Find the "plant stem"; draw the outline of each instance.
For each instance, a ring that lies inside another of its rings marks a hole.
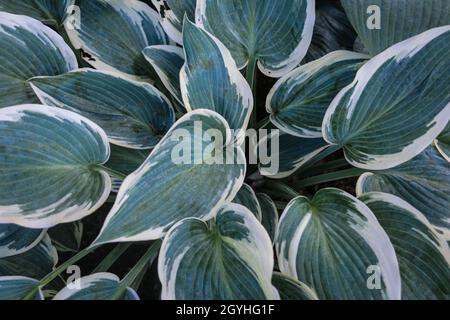
[[[329,173],[309,178],[296,182],[293,184],[295,188],[304,188],[316,185],[335,181],[350,178],[357,177],[366,172],[367,170],[356,168],[348,169],[336,172]]]
[[[123,254],[131,245],[131,243],[119,243],[93,271],[92,274],[108,271],[111,267]]]
[[[341,149],[343,147],[336,145],[332,145],[320,153],[312,159],[306,165],[301,168],[300,169],[298,172],[302,172],[310,168],[326,158],[331,155],[335,153]]]
[[[337,159],[339,160],[329,161],[331,162],[321,163],[317,164],[310,167],[306,170],[301,172],[297,175],[294,177],[309,177],[323,173],[326,171],[329,171],[342,168],[348,166],[350,166],[346,159]]]
[[[271,123],[270,118],[271,117],[267,117],[257,123],[255,127],[255,129],[263,129],[268,125]]]
[[[139,276],[141,272],[145,271],[148,264],[153,262],[157,255],[163,241],[159,240],[154,242],[147,252],[142,257],[126,276],[124,277],[112,298],[112,300],[118,300],[122,299],[128,287],[130,287],[133,283]]]
[[[270,183],[265,187],[267,188],[268,187],[272,190],[278,192],[285,198],[290,200],[299,196],[300,196],[300,194],[289,186],[279,181],[270,181]]]
[[[255,56],[250,56],[246,70],[246,79],[252,91],[253,95],[254,102],[253,111],[251,117],[251,127],[255,127],[256,126],[257,118],[256,95],[256,80],[255,82],[256,74],[256,68],[257,60]]]
[[[122,173],[107,167],[103,165],[96,165],[96,169],[97,168],[106,172],[111,176],[120,180],[124,180],[127,176],[126,175]]]

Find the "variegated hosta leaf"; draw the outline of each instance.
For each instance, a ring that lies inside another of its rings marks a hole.
[[[450,239],[450,213],[449,209],[450,197],[450,164],[442,158],[438,152],[433,147],[429,147],[423,153],[411,160],[395,168],[383,171],[363,174],[359,179],[357,185],[357,194],[360,196],[365,193],[376,191],[388,193],[398,196],[412,205],[425,215],[429,221],[445,233],[447,238]]]
[[[100,72],[92,69],[83,69],[54,77],[38,77],[30,80],[31,86],[43,104],[54,106],[76,112],[98,124],[107,134],[111,143],[128,148],[139,149],[149,149],[154,147],[175,122],[175,113],[168,99],[154,87],[145,83],[131,81],[121,77],[117,74]]]
[[[275,243],[280,270],[284,273],[291,275],[313,288],[320,299],[358,300],[375,299],[400,299],[400,277],[398,264],[394,249],[387,235],[369,208],[363,203],[346,192],[336,189],[321,189],[312,200],[304,197],[299,197],[293,200],[285,210],[281,218]],[[369,268],[377,268],[379,281],[379,287],[371,288]]]
[[[39,243],[42,239],[46,233],[46,230],[24,228],[17,225],[11,224],[0,224],[0,259],[3,258],[16,255],[21,254],[31,249]]]
[[[262,222],[262,209],[259,202],[256,194],[254,191],[249,185],[244,183],[243,185],[233,200],[233,203],[240,204],[244,206],[248,209],[254,214],[258,221]]]
[[[208,223],[194,218],[188,218],[176,224],[168,233],[163,242],[159,258],[158,271],[160,280],[162,284],[162,300],[248,300],[279,299],[278,293],[271,283],[272,270],[274,264],[272,246],[268,234],[250,211],[241,205],[233,204],[227,204],[220,208],[216,218]]]
[[[442,131],[450,120],[450,73],[446,71],[450,69],[450,26],[433,29],[391,47],[368,62],[359,70],[353,83],[341,91],[332,103],[325,116],[323,129],[325,140],[332,144],[343,145],[347,160],[353,165],[361,169],[378,170],[391,168],[410,160],[427,148]]]
[[[147,79],[153,76],[150,66],[141,53],[144,48],[151,45],[166,44],[168,41],[162,28],[159,23],[159,18],[156,12],[143,2],[135,0],[95,0],[78,0],[77,4],[80,9],[80,14],[76,14],[66,20],[65,28],[74,47],[81,50],[83,59],[95,68],[102,70],[118,71],[130,78]]]
[[[143,50],[143,54],[147,60],[152,66],[166,88],[177,101],[181,104],[183,104],[180,88],[180,71],[185,62],[183,49],[176,46],[166,45],[157,45],[153,46],[149,46]]]
[[[346,15],[339,1],[316,1],[316,18],[314,26],[314,30],[312,40],[304,61],[309,62],[319,59],[327,54],[337,50],[353,50],[353,46],[356,38],[356,33]]]
[[[186,110],[207,109],[215,111],[224,117],[230,125],[231,129],[238,130],[246,130],[253,108],[253,97],[251,89],[242,75],[238,70],[230,53],[217,39],[186,19],[184,26],[183,35],[186,61],[180,73],[181,92]],[[243,136],[243,132],[238,132],[239,136]]]
[[[432,28],[450,24],[450,2],[447,0],[398,0],[394,1],[390,0],[342,0],[341,2],[346,12],[349,19],[355,28],[362,42],[372,55],[376,55],[394,44],[421,33]]]
[[[0,108],[18,104],[39,102],[26,80],[36,76],[51,76],[65,73],[78,67],[76,57],[69,47],[57,33],[40,22],[29,17],[10,14],[5,12],[0,12]]]
[[[299,65],[305,56],[312,39],[315,17],[315,0],[235,0],[231,1],[211,0],[198,0],[197,5],[197,23],[216,36],[230,50],[240,70],[246,66],[251,59],[256,58],[260,69],[264,74],[274,77],[280,77]]]
[[[33,290],[39,285],[39,281],[31,278],[19,276],[4,276],[0,278],[0,301],[10,300],[11,301],[22,300],[27,297],[29,293]],[[43,292],[39,289],[35,296],[32,300],[44,300]]]
[[[111,182],[107,173],[100,166],[109,158],[109,145],[106,135],[101,128],[89,120],[70,111],[41,105],[22,105],[0,109],[0,223],[12,223],[31,228],[47,228],[60,223],[77,221],[95,211],[107,200],[111,187]]]
[[[162,26],[167,34],[171,39],[179,44],[183,43],[182,39],[182,35],[183,21],[185,14],[193,22],[195,18],[196,0],[152,0],[153,5],[155,6],[159,13],[162,19]]]
[[[272,283],[277,289],[280,295],[281,300],[318,300],[317,296],[313,290],[303,283],[287,275],[278,272],[274,272],[272,278]]]
[[[42,22],[48,25],[60,26],[64,21],[73,5],[75,4],[75,0],[0,0],[0,11],[4,11],[10,13],[29,16]]]
[[[116,275],[108,273],[99,273],[81,278],[78,283],[74,282],[62,289],[52,300],[112,300],[120,285],[120,280]],[[137,294],[132,288],[128,288],[121,300],[140,300]],[[75,286],[78,285],[78,288]]]
[[[259,170],[262,175],[275,179],[282,179],[288,177],[329,146],[322,138],[317,138],[313,139],[307,138],[302,138],[290,135],[280,131],[272,131],[270,134],[262,138],[259,143],[259,148],[267,148],[269,156],[278,160],[279,164],[278,168],[274,165],[274,161],[267,164],[260,162],[259,166]],[[279,152],[277,152],[272,148],[278,143],[279,147]]]
[[[72,223],[62,224],[48,230],[48,233],[53,243],[59,252],[73,252],[77,253],[80,250],[83,233],[83,224],[80,220]]]
[[[363,195],[360,199],[371,209],[390,238],[396,252],[399,263],[402,285],[402,299],[411,300],[446,300],[450,298],[450,251],[447,242],[435,230],[422,213],[403,200],[393,195],[375,192]]]
[[[261,207],[262,217],[261,223],[265,228],[269,235],[272,241],[274,240],[277,227],[278,227],[279,217],[277,208],[273,200],[267,195],[263,193],[257,193],[257,198]]]
[[[13,276],[17,275],[29,277],[37,279],[41,279],[53,270],[58,262],[58,254],[48,235],[45,235],[42,241],[36,246],[22,254],[0,259],[0,276]]]
[[[450,122],[440,135],[435,142],[435,144],[437,148],[443,157],[449,162],[450,162]]]
[[[120,147],[119,146],[111,145],[111,154],[109,159],[105,166],[127,176],[135,171],[143,164],[146,159],[150,154],[150,150],[138,150]]]
[[[285,132],[295,136],[310,138],[318,138],[322,137],[322,125],[324,116],[330,104],[338,93],[346,86],[352,82],[359,68],[369,56],[349,51],[335,51],[318,60],[305,64],[289,73],[280,79],[271,90],[267,98],[266,107],[272,123]]]
[[[173,224],[185,218],[192,217],[208,220],[214,216],[218,207],[224,202],[232,200],[243,184],[246,168],[245,156],[240,147],[232,143],[232,138],[228,124],[219,114],[209,110],[197,110],[187,114],[178,121],[137,171],[126,178],[119,192],[115,203],[105,222],[101,233],[95,243],[139,241],[153,240],[161,238]]]

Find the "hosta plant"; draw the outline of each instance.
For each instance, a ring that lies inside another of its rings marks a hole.
[[[450,7],[447,0],[412,1],[366,0],[319,1],[309,0],[188,0],[184,1],[92,0],[0,0],[0,299],[108,300],[167,299],[221,300],[450,299],[450,174],[449,151],[450,91]]]

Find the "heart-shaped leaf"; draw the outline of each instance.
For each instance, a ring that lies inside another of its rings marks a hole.
[[[78,67],[76,57],[69,47],[57,33],[40,22],[34,19],[24,16],[15,15],[4,12],[0,12],[0,62],[0,108],[25,103],[39,102],[26,80],[36,76],[51,76],[61,74],[69,71]]]
[[[179,44],[183,44],[182,37],[182,33],[183,21],[185,14],[193,22],[195,18],[196,0],[152,0],[153,5],[155,6],[159,13],[162,19],[162,26],[167,34],[171,39]]]
[[[46,233],[46,230],[24,228],[17,225],[11,224],[0,224],[0,259],[3,258],[16,255],[21,254],[31,249],[39,243],[42,239]]]
[[[147,60],[153,67],[162,82],[166,88],[177,101],[181,104],[183,103],[180,86],[180,71],[185,62],[183,49],[176,46],[166,45],[156,45],[154,46],[149,46],[143,50],[143,54]]]
[[[315,196],[313,200],[303,197],[296,198],[289,204],[282,215],[277,233],[276,246],[280,270],[284,273],[291,275],[313,288],[320,299],[330,299],[349,300],[358,299],[400,299],[400,277],[398,264],[394,249],[387,235],[369,208],[363,203],[346,192],[336,189],[322,189]],[[376,270],[379,281],[378,286],[368,287],[371,267]]]
[[[212,218],[222,203],[232,200],[243,184],[246,168],[246,161],[242,149],[233,143],[229,127],[225,120],[218,114],[209,110],[196,110],[182,117],[173,127],[138,170],[126,178],[119,192],[115,203],[105,222],[101,233],[95,243],[139,241],[153,240],[161,238],[173,224],[185,218],[192,217],[208,220]]]
[[[184,26],[183,35],[186,61],[180,73],[181,91],[184,103],[187,110],[208,109],[215,111],[225,118],[233,130],[246,130],[253,108],[253,97],[251,89],[242,75],[238,70],[230,53],[217,39],[186,19]],[[238,132],[239,137],[243,137],[243,132]]]
[[[42,22],[48,25],[57,27],[61,25],[69,13],[69,11],[75,3],[75,0],[19,0],[21,1],[13,0],[0,0],[0,11],[4,11],[10,13],[29,16]]]
[[[33,290],[39,285],[39,281],[34,279],[20,276],[5,276],[0,278],[0,301],[11,300],[15,301],[17,300],[21,300],[27,297],[29,293]],[[44,300],[43,292],[39,289],[35,296],[32,300]]]
[[[45,235],[40,243],[29,250],[22,254],[0,259],[0,277],[5,276],[15,276],[17,275],[29,277],[37,279],[41,279],[53,270],[58,262],[58,255],[56,249],[52,244],[48,235]]]
[[[296,137],[277,130],[262,138],[259,144],[259,148],[266,148],[270,157],[278,160],[278,166],[276,166],[274,161],[267,163],[260,162],[259,169],[261,175],[269,177],[273,179],[282,179],[290,176],[313,158],[324,150],[329,146],[322,138],[317,138],[313,139]],[[277,153],[272,147],[277,145],[280,147]]]
[[[80,221],[76,221],[76,222],[58,225],[48,230],[48,233],[53,243],[59,252],[67,252],[78,253],[80,249],[83,233],[83,223]]]
[[[83,69],[54,77],[40,77],[31,79],[30,82],[36,94],[43,104],[58,107],[79,113],[98,124],[107,134],[111,142],[120,146],[137,149],[149,149],[154,147],[175,122],[175,113],[168,99],[154,87],[146,83],[130,81],[120,77],[116,74],[110,74],[90,69]]]
[[[162,284],[162,300],[250,300],[279,299],[278,293],[271,283],[271,279],[274,261],[272,247],[269,236],[263,227],[249,210],[238,204],[225,204],[219,211],[215,220],[206,223],[198,219],[188,218],[176,224],[168,233],[163,242],[159,258],[158,269],[159,277]]]
[[[341,2],[346,12],[349,19],[355,28],[362,42],[372,55],[378,54],[394,44],[421,33],[432,28],[450,24],[450,3],[446,0],[398,0],[394,1],[388,0],[342,0]]]
[[[120,280],[116,275],[108,273],[98,273],[83,277],[77,280],[79,282],[72,283],[61,290],[52,300],[110,300],[114,297],[120,285]],[[121,300],[139,300],[137,293],[131,288],[128,287]]]
[[[435,142],[435,144],[437,148],[443,157],[449,162],[450,162],[450,122],[440,135]]]
[[[267,195],[263,193],[257,193],[257,198],[261,207],[262,217],[261,223],[265,228],[269,235],[272,241],[274,240],[276,231],[279,221],[278,211],[276,206],[273,200]]]
[[[65,29],[74,47],[81,50],[83,59],[95,68],[102,70],[119,72],[129,78],[142,80],[154,77],[149,65],[142,54],[144,48],[151,45],[167,44],[168,40],[159,22],[159,18],[156,12],[143,2],[135,0],[124,1],[120,0],[78,0],[79,13],[66,20]]]
[[[109,158],[109,145],[106,135],[101,128],[89,120],[72,112],[57,108],[39,105],[22,105],[0,109],[0,223],[12,223],[31,228],[47,228],[60,223],[77,221],[95,211],[107,200],[111,187],[110,177],[100,166]]]
[[[335,51],[318,60],[305,64],[289,73],[280,79],[271,90],[267,98],[266,107],[272,123],[285,132],[295,136],[309,138],[322,138],[322,125],[324,116],[329,106],[339,91],[352,82],[359,68],[369,56],[348,51]]]
[[[393,195],[375,192],[363,195],[360,199],[371,209],[390,238],[396,252],[399,263],[402,285],[402,300],[447,300],[450,296],[450,251],[447,242],[435,230],[422,213],[403,200]]]
[[[445,233],[447,238],[450,239],[450,213],[449,209],[450,197],[450,164],[442,158],[438,152],[433,147],[429,147],[422,153],[418,156],[402,165],[388,170],[363,174],[359,179],[357,185],[357,192],[358,196],[374,191],[389,193],[398,196],[412,205],[425,215],[429,221]]]
[[[410,160],[429,146],[445,127],[450,119],[450,73],[445,71],[450,69],[450,26],[433,29],[391,47],[368,62],[359,70],[353,83],[341,91],[332,103],[325,116],[323,129],[325,140],[332,144],[343,146],[347,160],[353,165],[361,169],[378,170],[391,168]]]
[[[244,206],[248,209],[254,214],[258,221],[262,222],[262,210],[256,194],[252,188],[247,184],[244,183],[243,185],[233,200],[233,203],[240,204]]]
[[[278,272],[274,272],[272,279],[272,283],[277,289],[280,295],[281,300],[297,300],[295,301],[304,300],[318,300],[317,296],[313,290],[303,283],[291,277],[284,274]]]
[[[305,56],[312,39],[315,17],[315,0],[250,0],[238,1],[198,0],[196,18],[198,24],[216,36],[230,51],[240,70],[252,60],[257,59],[260,70],[266,75],[274,77],[280,77],[299,65]]]

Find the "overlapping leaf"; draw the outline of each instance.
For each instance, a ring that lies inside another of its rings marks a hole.
[[[449,162],[450,162],[450,122],[440,135],[435,142],[435,144],[437,148],[443,157]]]
[[[279,220],[278,211],[274,202],[267,194],[261,193],[256,194],[258,200],[261,207],[262,216],[261,223],[265,228],[269,235],[272,241],[274,240],[276,231],[278,224]]]
[[[326,142],[343,146],[347,160],[356,167],[372,170],[379,170],[391,168],[410,160],[427,148],[442,131],[450,120],[450,75],[447,71],[450,67],[450,25],[430,30],[391,47],[368,62],[359,70],[353,83],[341,91],[332,103],[325,116],[323,132]]]
[[[0,259],[3,258],[20,254],[25,252],[31,249],[39,243],[42,239],[46,233],[46,230],[24,228],[17,225],[11,224],[0,224]]]
[[[266,75],[274,77],[280,77],[299,65],[304,57],[311,42],[315,18],[315,0],[251,0],[237,1],[199,0],[197,4],[197,23],[216,36],[230,51],[240,70],[244,67],[253,59],[257,59],[260,70]]]
[[[341,300],[352,299],[400,299],[401,286],[398,262],[392,245],[388,236],[381,226],[372,212],[365,204],[343,191],[336,189],[321,189],[312,200],[302,197],[295,198],[285,210],[281,218],[277,234],[276,244],[279,266],[281,271],[292,276],[310,286],[314,289],[320,299],[337,299]],[[366,271],[375,266],[379,271],[380,287],[373,289],[368,286],[369,275]]]
[[[390,194],[374,192],[363,195],[360,199],[369,206],[388,235],[394,247],[399,262],[402,284],[402,299],[409,300],[447,300],[450,296],[450,252],[447,242],[434,229],[422,213],[403,200]]]
[[[279,299],[278,293],[271,283],[271,279],[274,261],[272,247],[268,234],[250,211],[241,205],[233,204],[225,204],[219,211],[215,220],[208,223],[192,218],[186,219],[176,224],[169,232],[165,238],[161,249],[158,267],[159,276],[162,284],[162,299],[193,300],[235,300],[244,299],[248,300]]]
[[[111,142],[120,146],[137,149],[149,149],[154,147],[175,122],[175,113],[168,99],[154,87],[145,83],[127,80],[115,74],[111,74],[89,69],[83,69],[54,77],[40,77],[31,79],[30,82],[36,94],[43,104],[54,106],[76,112],[97,123],[107,134]]]
[[[0,11],[0,108],[18,104],[39,102],[26,80],[36,76],[51,76],[61,74],[77,68],[77,61],[75,55],[61,37],[55,32],[38,21],[29,17],[16,15]]]
[[[142,165],[146,159],[150,154],[150,150],[140,150],[125,148],[117,146],[111,145],[111,154],[109,159],[105,166],[118,172],[126,176],[132,173],[138,169]]]
[[[236,195],[233,201],[234,203],[243,205],[244,206],[248,209],[254,214],[258,221],[262,222],[262,209],[258,200],[257,196],[255,192],[249,185],[244,183],[240,190],[239,191]]]
[[[280,295],[281,300],[318,300],[317,296],[313,290],[303,283],[291,277],[284,274],[278,272],[274,272],[272,279],[272,283],[277,289]]]
[[[22,300],[28,296],[29,292],[33,290],[39,283],[37,280],[31,278],[19,276],[4,276],[0,278],[0,300]],[[34,296],[32,300],[44,300],[43,292],[39,289],[35,296]]]
[[[106,135],[102,129],[89,120],[67,110],[40,105],[22,105],[0,109],[0,223],[12,223],[31,228],[47,228],[60,223],[76,221],[93,212],[102,205],[107,198],[111,188],[110,177],[100,166],[109,158],[109,146]]]

